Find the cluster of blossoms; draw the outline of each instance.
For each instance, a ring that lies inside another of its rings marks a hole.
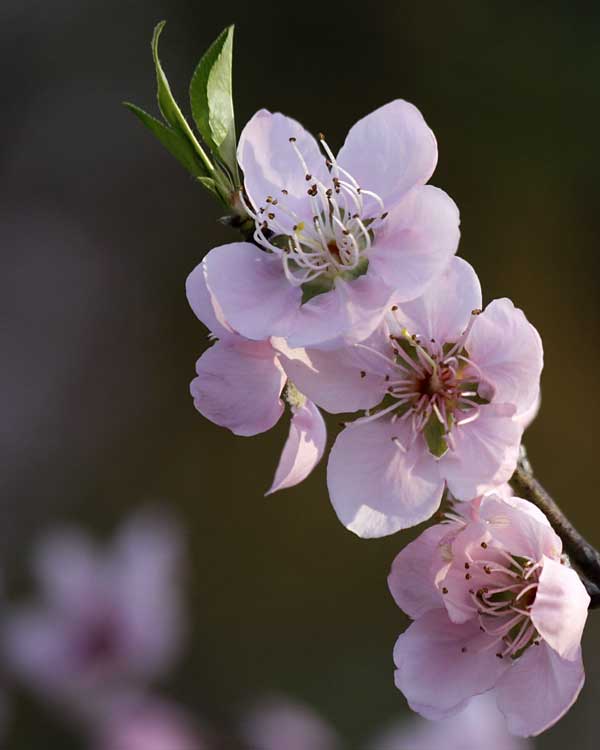
[[[155,694],[152,685],[169,671],[180,654],[186,630],[186,613],[182,594],[183,540],[181,530],[171,517],[155,510],[140,512],[122,526],[112,544],[103,549],[78,528],[54,529],[40,541],[33,558],[33,572],[40,591],[36,601],[5,606],[2,631],[2,654],[7,676],[25,687],[88,738],[93,750],[208,750],[203,731],[181,709]]]
[[[492,690],[513,734],[534,736],[555,722],[572,705],[584,681],[579,644],[590,600],[582,583],[561,555],[561,543],[541,512],[525,501],[511,497],[507,483],[516,468],[522,434],[539,407],[543,349],[538,333],[509,299],[496,299],[483,308],[480,283],[472,266],[455,255],[459,239],[459,210],[444,192],[427,184],[437,161],[436,140],[416,107],[398,99],[372,113],[352,127],[337,158],[321,134],[317,141],[294,120],[261,109],[242,131],[237,154],[245,178],[241,201],[254,223],[252,241],[232,243],[212,249],[187,279],[187,296],[193,310],[217,340],[200,358],[191,388],[196,408],[209,419],[239,435],[253,435],[270,429],[283,414],[282,393],[291,410],[290,430],[270,492],[297,484],[309,474],[326,450],[326,429],[320,410],[346,415],[328,457],[327,480],[331,502],[342,524],[361,537],[381,537],[426,521],[437,511],[446,495],[455,501],[455,511],[399,554],[389,580],[395,600],[415,621],[396,645],[397,684],[415,711],[436,720],[463,709],[473,695]],[[544,683],[544,700],[530,683]]]
[[[188,277],[186,288],[191,309],[209,330],[213,343],[199,358],[191,391],[197,410],[213,422],[245,437],[273,428],[289,405],[289,433],[269,493],[304,481],[327,451],[327,433],[322,411],[344,417],[328,456],[327,483],[332,506],[343,525],[362,538],[382,537],[429,520],[446,498],[453,504],[450,514],[400,553],[389,578],[397,603],[415,620],[396,644],[396,683],[416,711],[435,720],[464,710],[472,697],[492,690],[513,734],[534,736],[554,723],[571,706],[583,684],[580,642],[590,597],[562,553],[561,542],[540,510],[511,494],[508,483],[516,469],[523,433],[539,409],[543,350],[538,332],[508,298],[492,300],[485,308],[475,269],[456,255],[460,237],[458,208],[445,192],[428,184],[437,164],[437,143],[419,110],[404,100],[391,101],[354,124],[336,156],[322,133],[316,139],[294,119],[262,109],[249,120],[236,144],[231,87],[232,28],[226,29],[201,60],[190,85],[192,113],[210,159],[172,98],[157,52],[160,23],[152,41],[163,124],[132,105],[128,105],[183,165],[232,211],[226,222],[241,229],[246,239],[213,248]]]

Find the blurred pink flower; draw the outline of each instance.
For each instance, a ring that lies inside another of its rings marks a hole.
[[[507,719],[509,731],[519,736],[537,735],[558,721],[575,701],[585,681],[580,645],[590,599],[578,575],[561,559],[562,544],[542,512],[525,500],[490,494],[469,504],[460,504],[448,522],[430,527],[397,555],[387,582],[398,605],[415,621],[399,638],[395,648],[396,684],[406,697],[411,708],[429,719],[442,719],[462,710],[473,696],[494,689],[498,706]]]
[[[348,424],[335,441],[328,463],[328,486],[333,505],[343,524],[363,538],[383,536],[425,521],[437,510],[446,486],[457,499],[468,500],[490,487],[507,481],[515,469],[523,429],[534,416],[543,361],[542,343],[536,330],[509,299],[493,300],[482,313],[480,283],[470,264],[455,256],[441,276],[417,300],[393,306],[382,326],[366,341],[339,351],[290,349],[282,339],[273,340],[281,352],[281,363],[296,385],[319,406],[335,414],[366,409],[366,415]]]
[[[296,120],[260,109],[244,128],[239,141],[238,158],[244,173],[244,187],[251,204],[246,208],[255,221],[254,244],[239,242],[218,247],[209,252],[202,263],[207,283],[231,325],[243,336],[258,341],[277,335],[288,338],[291,346],[337,345],[366,338],[381,321],[393,290],[400,301],[416,298],[442,270],[458,247],[459,217],[457,206],[443,191],[426,184],[437,164],[437,143],[419,111],[410,103],[396,99],[366,116],[352,127],[336,159],[321,135],[319,144]]]
[[[123,691],[136,687],[162,675],[178,654],[184,630],[180,573],[182,542],[178,528],[162,515],[147,512],[137,515],[124,525],[109,548],[103,551],[76,528],[53,531],[40,542],[34,557],[34,571],[41,590],[38,602],[9,608],[5,621],[4,648],[6,662],[16,677],[47,699],[90,714]]]
[[[504,718],[489,695],[485,694],[472,699],[463,711],[447,719],[439,721],[427,721],[419,719],[408,721],[398,721],[379,734],[368,746],[366,750],[437,750],[441,748],[445,750],[532,750],[532,742],[513,736],[507,730]]]
[[[119,706],[111,713],[98,733],[98,737],[93,746],[94,750],[208,750],[209,744],[200,736],[198,728],[194,726],[187,715],[177,707],[156,699],[143,699]]]
[[[278,422],[284,411],[281,395],[287,380],[277,352],[269,341],[253,341],[239,336],[224,319],[221,310],[208,291],[202,267],[198,266],[188,277],[186,285],[188,300],[195,314],[217,340],[198,360],[196,366],[197,376],[190,385],[195,407],[204,416],[216,424],[227,428],[237,435],[250,436],[269,430]],[[267,494],[295,485],[306,478],[321,459],[326,445],[326,429],[324,421],[317,407],[288,384],[287,397],[292,413],[289,432],[272,485]]]
[[[341,741],[333,729],[309,707],[286,698],[274,696],[260,700],[244,717],[241,726],[242,739],[251,750],[341,750]]]

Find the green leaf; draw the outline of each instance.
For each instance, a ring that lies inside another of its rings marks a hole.
[[[187,170],[190,174],[202,180],[208,178],[204,177],[205,171],[199,161],[194,149],[185,136],[179,131],[167,126],[132,103],[124,102],[124,106],[128,108],[155,136],[162,144]]]
[[[439,458],[447,452],[448,446],[446,439],[446,432],[445,428],[434,413],[432,412],[424,429],[424,436],[431,454],[436,457]]]
[[[156,71],[157,83],[157,98],[160,111],[167,122],[176,129],[180,129],[181,125],[182,114],[173,96],[167,79],[160,62],[158,54],[158,45],[159,39],[166,22],[162,21],[155,26],[151,43],[152,53]]]
[[[156,25],[153,34],[151,45],[157,80],[157,96],[159,108],[164,118],[169,125],[186,137],[205,166],[205,171],[211,174],[215,171],[214,166],[198,142],[175,100],[172,93],[167,79],[160,62],[158,54],[158,44],[160,36],[166,22],[162,21]]]
[[[193,118],[203,139],[231,170],[237,185],[239,182],[236,149],[236,139],[233,100],[232,95],[232,59],[234,26],[225,29],[206,52],[196,67],[190,83],[190,100]]]
[[[214,194],[218,199],[223,200],[216,186],[215,180],[209,177],[203,176],[199,176],[198,179],[203,186],[210,192]]]

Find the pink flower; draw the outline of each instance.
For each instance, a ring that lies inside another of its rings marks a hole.
[[[41,589],[40,601],[16,607],[6,615],[4,639],[5,658],[14,675],[43,697],[90,715],[121,692],[161,676],[177,656],[182,639],[184,625],[179,576],[182,545],[179,530],[161,515],[146,513],[134,517],[120,530],[111,546],[104,552],[78,529],[55,530],[40,542],[34,558],[34,572]]]
[[[240,336],[225,320],[219,307],[208,291],[202,267],[198,266],[189,276],[186,285],[189,303],[197,316],[218,340],[198,359],[196,367],[197,376],[190,385],[195,407],[204,416],[216,424],[228,428],[236,435],[249,436],[269,430],[277,423],[284,411],[281,395],[287,380],[278,353],[268,340],[254,341]],[[326,442],[326,427],[318,408],[288,383],[286,393],[292,414],[289,434],[282,453],[272,486],[267,494],[295,485],[305,479],[322,457]]]
[[[361,537],[378,537],[421,523],[438,509],[445,487],[457,498],[466,500],[508,480],[515,469],[523,429],[534,416],[543,361],[541,340],[535,329],[509,299],[494,300],[481,314],[481,289],[475,272],[464,260],[454,257],[447,268],[419,299],[393,306],[384,323],[367,341],[336,351],[288,349],[283,340],[276,340],[285,369],[296,385],[320,406],[333,413],[366,410],[366,415],[349,424],[338,436],[329,457],[328,486],[332,502],[341,522]]]
[[[504,718],[489,695],[485,694],[472,699],[463,711],[447,719],[435,722],[429,722],[418,719],[408,722],[398,722],[386,729],[368,746],[368,750],[436,750],[440,748],[447,750],[531,750],[532,746],[530,742],[514,736],[507,731]]]
[[[243,718],[241,729],[242,737],[247,746],[255,750],[340,750],[341,743],[334,730],[310,708],[300,703],[281,697],[262,698]]]
[[[580,644],[590,599],[577,573],[561,560],[562,544],[541,511],[528,502],[515,497],[508,500],[492,494],[459,507],[463,515],[452,515],[448,522],[432,526],[401,551],[393,563],[388,582],[397,604],[415,621],[397,640],[394,655],[396,666],[395,682],[413,710],[430,719],[443,719],[463,709],[474,695],[493,690],[500,710],[505,715],[510,732],[520,736],[537,735],[557,722],[573,704],[585,682]]]
[[[337,345],[366,338],[380,322],[393,290],[400,301],[416,298],[443,269],[459,245],[459,215],[454,202],[442,191],[426,184],[438,162],[436,140],[417,109],[406,101],[396,100],[378,109],[354,125],[336,159],[322,137],[319,144],[296,120],[264,110],[257,112],[241,133],[237,156],[244,173],[245,191],[252,205],[247,207],[256,224],[254,243],[238,242],[214,248],[202,261],[207,283],[229,323],[244,337],[261,341],[273,336],[287,337],[291,346]]]
[[[105,720],[104,724],[98,732],[98,738],[94,745],[94,750],[208,750],[209,746],[200,736],[197,730],[185,713],[176,707],[159,700],[147,698],[126,703],[115,708]]]

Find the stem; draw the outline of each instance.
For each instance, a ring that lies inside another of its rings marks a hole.
[[[535,477],[524,447],[522,447],[518,465],[510,481],[512,487],[516,495],[531,502],[544,512],[553,528],[562,540],[565,552],[577,570],[591,598],[589,609],[600,608],[600,554],[574,527],[551,496]]]

